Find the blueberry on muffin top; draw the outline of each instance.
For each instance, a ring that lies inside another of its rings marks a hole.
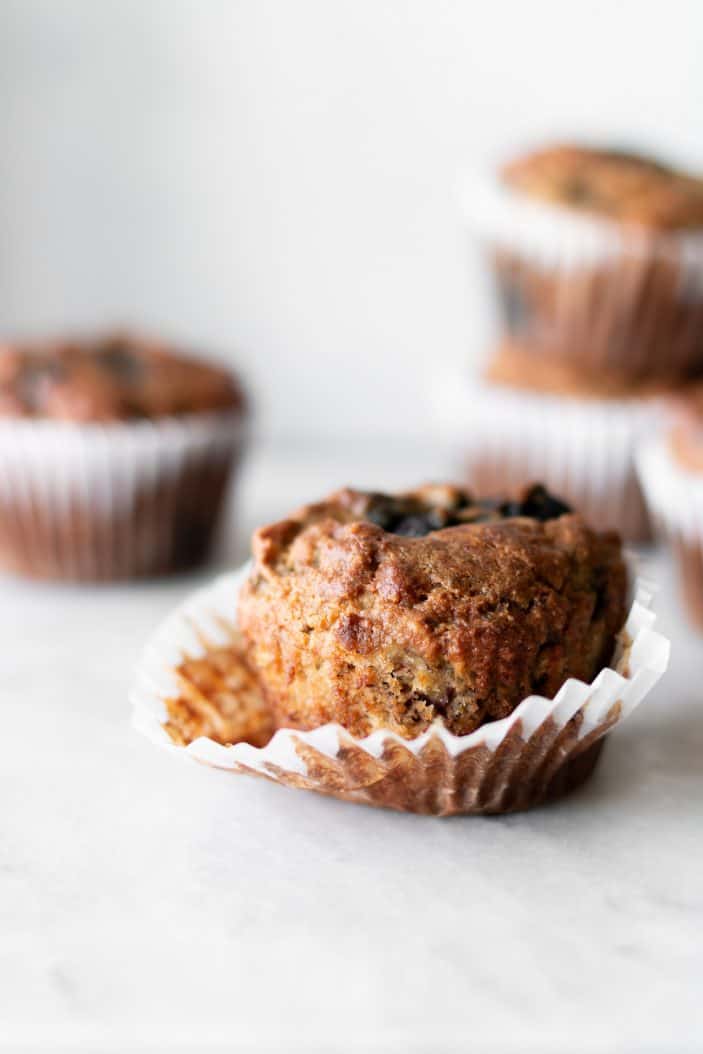
[[[541,149],[515,159],[504,166],[501,173],[503,181],[510,187],[536,199],[550,202],[572,210],[608,217],[621,222],[656,229],[687,229],[703,227],[703,179],[676,170],[658,161],[626,151],[589,148],[570,144],[561,144]]]

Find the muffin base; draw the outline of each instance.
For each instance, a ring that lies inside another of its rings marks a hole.
[[[131,505],[115,514],[103,514],[88,505],[70,502],[58,511],[31,497],[24,501],[0,502],[0,566],[18,575],[37,579],[101,582],[185,572],[205,562],[213,547],[216,526],[221,513],[230,474],[229,464],[187,468],[177,478],[164,480],[135,494]]]
[[[669,643],[651,628],[650,594],[640,587],[621,635],[612,668],[603,669],[591,684],[569,679],[552,700],[534,695],[522,701],[510,717],[485,724],[469,735],[453,736],[439,721],[417,739],[406,740],[382,730],[357,740],[338,725],[329,724],[308,732],[280,728],[263,747],[253,746],[254,730],[248,729],[247,742],[217,742],[201,733],[213,725],[207,711],[224,703],[208,693],[203,699],[201,682],[202,725],[192,724],[189,733],[196,736],[185,746],[173,724],[183,693],[183,674],[195,655],[206,662],[237,636],[233,620],[237,593],[250,569],[246,567],[200,591],[167,619],[146,648],[132,695],[135,725],[158,745],[213,767],[261,776],[278,783],[360,803],[425,814],[491,814],[523,810],[557,798],[584,782],[595,768],[605,735],[635,708],[664,671],[668,663]],[[251,713],[249,695],[242,702]]]
[[[235,771],[266,778],[289,787],[307,790],[355,803],[426,815],[494,815],[522,811],[557,800],[579,787],[592,775],[603,747],[605,734],[619,721],[618,707],[583,739],[578,740],[582,720],[579,716],[563,726],[550,719],[526,742],[520,722],[516,722],[495,753],[481,743],[454,757],[439,736],[431,736],[419,752],[414,754],[402,741],[388,739],[379,758],[371,755],[356,740],[341,741],[335,758],[296,736],[291,737],[305,774],[269,762],[266,771],[240,763]],[[219,767],[214,761],[204,763]]]
[[[38,579],[101,582],[186,571],[202,563],[211,552],[231,473],[243,447],[244,431],[240,414],[222,413],[104,426],[97,425],[75,426],[48,422],[0,421],[0,566],[14,573]]]
[[[496,251],[490,254],[501,318],[505,332],[530,354],[561,360],[591,371],[615,370],[633,381],[655,378],[677,381],[703,375],[703,298],[685,296],[684,274],[672,256],[627,255],[599,266],[576,269],[548,269],[531,260],[505,251]]]
[[[660,231],[618,223],[610,218],[586,215],[515,192],[494,177],[470,179],[463,196],[467,222],[486,249],[488,269],[496,285],[497,306],[505,333],[536,354],[558,358],[587,370],[611,369],[632,380],[644,378],[674,381],[703,375],[703,234],[702,230]]]

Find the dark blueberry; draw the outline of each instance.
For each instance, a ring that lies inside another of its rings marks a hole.
[[[129,382],[137,380],[142,372],[142,364],[138,356],[127,347],[119,344],[108,346],[101,354],[99,361],[104,368],[121,380]]]
[[[541,520],[548,520],[557,518],[572,511],[569,505],[548,492],[545,487],[536,484],[526,493],[522,503],[525,515]]]
[[[542,521],[550,520],[571,512],[571,508],[565,503],[551,494],[541,485],[533,485],[525,494],[521,501],[513,500],[504,502],[499,509],[501,515],[505,518],[524,516]]]
[[[453,510],[425,506],[411,499],[398,499],[382,494],[371,494],[364,517],[370,522],[388,532],[409,537],[421,537],[449,525],[460,522]]]
[[[372,493],[369,497],[369,501],[364,515],[367,520],[384,530],[389,532],[402,514],[399,510],[397,501],[390,496],[380,493]]]
[[[529,321],[529,308],[519,284],[516,279],[502,273],[498,278],[497,285],[498,298],[502,309],[506,326],[510,333],[520,333]]]

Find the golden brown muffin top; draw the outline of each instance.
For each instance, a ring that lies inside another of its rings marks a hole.
[[[79,422],[109,422],[222,410],[242,410],[245,405],[244,396],[235,378],[227,370],[175,352],[162,343],[116,332],[93,340],[67,340],[43,343],[0,345],[0,417],[39,418]]]
[[[515,159],[502,168],[501,177],[507,185],[532,197],[574,210],[611,218],[619,222],[660,230],[689,229],[703,227],[703,179],[676,170],[660,162],[631,153],[566,144],[547,147]]]
[[[359,524],[361,537],[365,535],[367,526],[373,527],[371,536],[385,535],[384,544],[393,546],[395,538],[426,539],[428,548],[450,528],[473,526],[480,524],[496,524],[508,519],[525,518],[543,521],[556,518],[570,512],[571,508],[540,485],[529,487],[516,499],[476,499],[464,488],[448,484],[428,484],[414,490],[396,494],[361,491],[345,488],[331,494],[325,501],[305,506],[285,520],[256,531],[253,540],[255,560],[274,566],[289,559],[291,543],[308,527],[325,522],[334,535],[334,524]],[[414,545],[411,552],[420,558],[420,548]],[[456,538],[455,534],[446,534],[445,541]]]
[[[682,387],[652,379],[637,381],[615,370],[601,369],[597,372],[586,370],[562,359],[546,356],[524,348],[514,341],[504,340],[491,357],[484,371],[485,378],[495,384],[540,393],[558,395],[582,399],[645,399],[671,395]]]

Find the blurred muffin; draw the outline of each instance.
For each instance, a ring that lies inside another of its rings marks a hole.
[[[466,200],[469,217],[488,244],[504,331],[530,352],[572,362],[592,371],[612,370],[629,379],[656,378],[671,380],[703,374],[703,181],[646,158],[632,154],[560,144],[518,158],[504,166],[491,186],[471,188]]]
[[[641,450],[638,456],[639,468],[645,494],[656,523],[672,546],[678,562],[682,595],[690,618],[699,629],[703,630],[703,386],[694,386],[684,395],[673,401],[671,419],[665,434],[654,439]]]
[[[0,564],[14,571],[35,577],[82,580],[107,580],[184,570],[203,561],[210,549],[233,463],[241,450],[246,412],[244,396],[236,379],[226,370],[180,354],[161,344],[120,333],[92,340],[2,346],[0,350]]]
[[[484,372],[485,379],[492,383],[523,391],[540,393],[592,402],[600,400],[636,400],[659,399],[681,389],[683,385],[664,381],[657,378],[645,378],[634,381],[619,371],[603,369],[593,372],[569,361],[534,355],[520,343],[506,339],[501,342],[495,352],[489,359]]]
[[[474,501],[468,491],[448,486],[430,486],[398,496],[344,490],[254,534],[254,568],[239,597],[239,626],[249,646],[252,665],[257,669],[278,725],[306,730],[337,721],[356,737],[382,729],[408,739],[420,735],[439,717],[452,734],[462,735],[510,714],[525,697],[537,692],[551,698],[570,676],[589,681],[609,662],[625,613],[626,575],[618,536],[595,532],[541,487],[533,487],[516,502]]]

